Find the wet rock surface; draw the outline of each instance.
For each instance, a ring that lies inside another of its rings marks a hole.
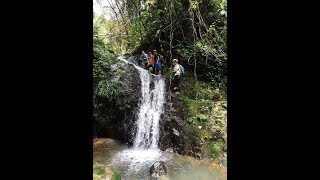
[[[166,99],[165,112],[162,117],[162,121],[160,121],[160,149],[164,151],[171,147],[175,152],[183,155],[187,155],[199,158],[201,157],[200,152],[201,151],[199,143],[200,142],[197,137],[196,132],[186,121],[188,110],[176,94],[171,94],[171,101],[170,98],[170,94],[169,91],[166,95]]]
[[[111,81],[115,81],[119,83],[119,86],[117,90],[117,96],[112,99],[106,98],[108,97],[103,98],[96,95],[94,97],[93,118],[94,116],[94,136],[99,137],[106,137],[118,139],[122,141],[127,143],[132,144],[135,125],[137,119],[137,115],[139,108],[139,102],[141,94],[140,89],[141,84],[138,72],[133,65],[127,63],[120,61],[110,67],[110,76],[103,80]],[[94,84],[97,86],[98,83]]]
[[[164,162],[162,161],[158,161],[156,162],[151,166],[149,172],[152,180],[153,179],[159,179],[164,176],[167,175],[167,169]]]

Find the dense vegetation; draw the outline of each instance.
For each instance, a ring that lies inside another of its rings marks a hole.
[[[213,158],[226,165],[227,153],[227,106],[226,95],[224,91],[208,82],[197,80],[190,73],[186,73],[186,77],[182,81],[182,85],[181,89],[183,90],[180,98],[185,104],[189,109],[188,119],[187,117],[186,121],[194,127],[198,131],[197,136],[202,145],[201,149],[202,154],[206,157]],[[195,83],[198,86],[194,86]]]
[[[103,16],[94,16],[94,37],[102,40],[105,44],[105,48],[111,50],[117,54],[138,52],[142,49],[148,50],[164,48],[164,53],[168,58],[172,57],[176,58],[191,71],[199,78],[206,81],[212,81],[217,84],[221,84],[225,85],[226,81],[227,49],[227,23],[226,18],[227,4],[226,0],[123,0],[115,1],[107,0],[107,5],[105,8],[109,10],[111,18],[107,19]]]
[[[94,82],[99,83],[95,91],[96,95],[111,98],[116,95],[117,83],[104,80],[108,75],[108,69],[110,65],[116,62],[116,56],[121,55],[126,53],[135,55],[142,50],[149,51],[153,49],[165,49],[161,53],[169,60],[176,57],[185,68],[186,74],[182,81],[182,90],[181,99],[188,107],[190,111],[188,119],[185,120],[194,126],[198,131],[199,139],[204,141],[203,152],[214,158],[225,159],[223,155],[226,151],[226,106],[227,58],[227,4],[226,0],[120,0],[116,1],[110,0],[103,1],[97,0],[98,3],[108,11],[108,18],[94,14],[93,24],[94,32],[94,60],[93,64],[94,72]]]
[[[98,39],[94,39],[93,44],[93,69],[94,87],[98,87],[94,89],[94,95],[98,95],[100,97],[104,98],[111,99],[116,96],[117,92],[118,84],[116,81],[111,81],[107,80],[108,74],[109,76],[109,71],[110,65],[116,62],[116,55],[105,48],[103,41]]]

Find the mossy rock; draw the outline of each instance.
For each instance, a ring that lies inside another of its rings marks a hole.
[[[106,179],[115,180],[120,180],[121,178],[121,176],[119,172],[112,167],[110,166],[106,166],[105,169],[105,175]]]
[[[210,152],[212,157],[215,158],[219,156],[220,153],[221,155],[221,146],[217,143],[213,143],[215,142],[211,143],[210,148]]]
[[[181,98],[187,107],[188,107],[189,111],[189,117],[196,116],[197,113],[196,104],[195,100],[191,99],[190,98],[186,96],[182,96]]]
[[[202,114],[198,114],[197,116],[197,120],[201,122],[204,122],[208,120],[207,116]]]
[[[93,180],[103,180],[105,176],[105,173],[104,166],[105,165],[101,164],[95,162],[93,165]]]
[[[110,166],[105,166],[102,164],[96,163],[96,161],[93,165],[93,180],[121,180],[121,176],[119,172],[117,170]]]
[[[105,174],[104,165],[103,164],[95,163],[93,165],[93,173],[97,175],[104,175]]]

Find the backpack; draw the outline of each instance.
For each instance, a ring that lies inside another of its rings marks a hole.
[[[140,61],[146,61],[148,56],[146,55],[148,54],[144,54],[140,56]]]
[[[185,75],[184,74],[184,70],[183,66],[179,64],[181,76]]]
[[[156,69],[159,70],[160,70],[161,66],[161,62],[159,60],[158,63],[156,65]]]

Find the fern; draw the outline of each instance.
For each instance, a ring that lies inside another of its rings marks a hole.
[[[113,81],[103,80],[99,82],[97,89],[97,95],[101,97],[108,98],[106,99],[113,100],[118,94],[118,92],[119,82]]]

